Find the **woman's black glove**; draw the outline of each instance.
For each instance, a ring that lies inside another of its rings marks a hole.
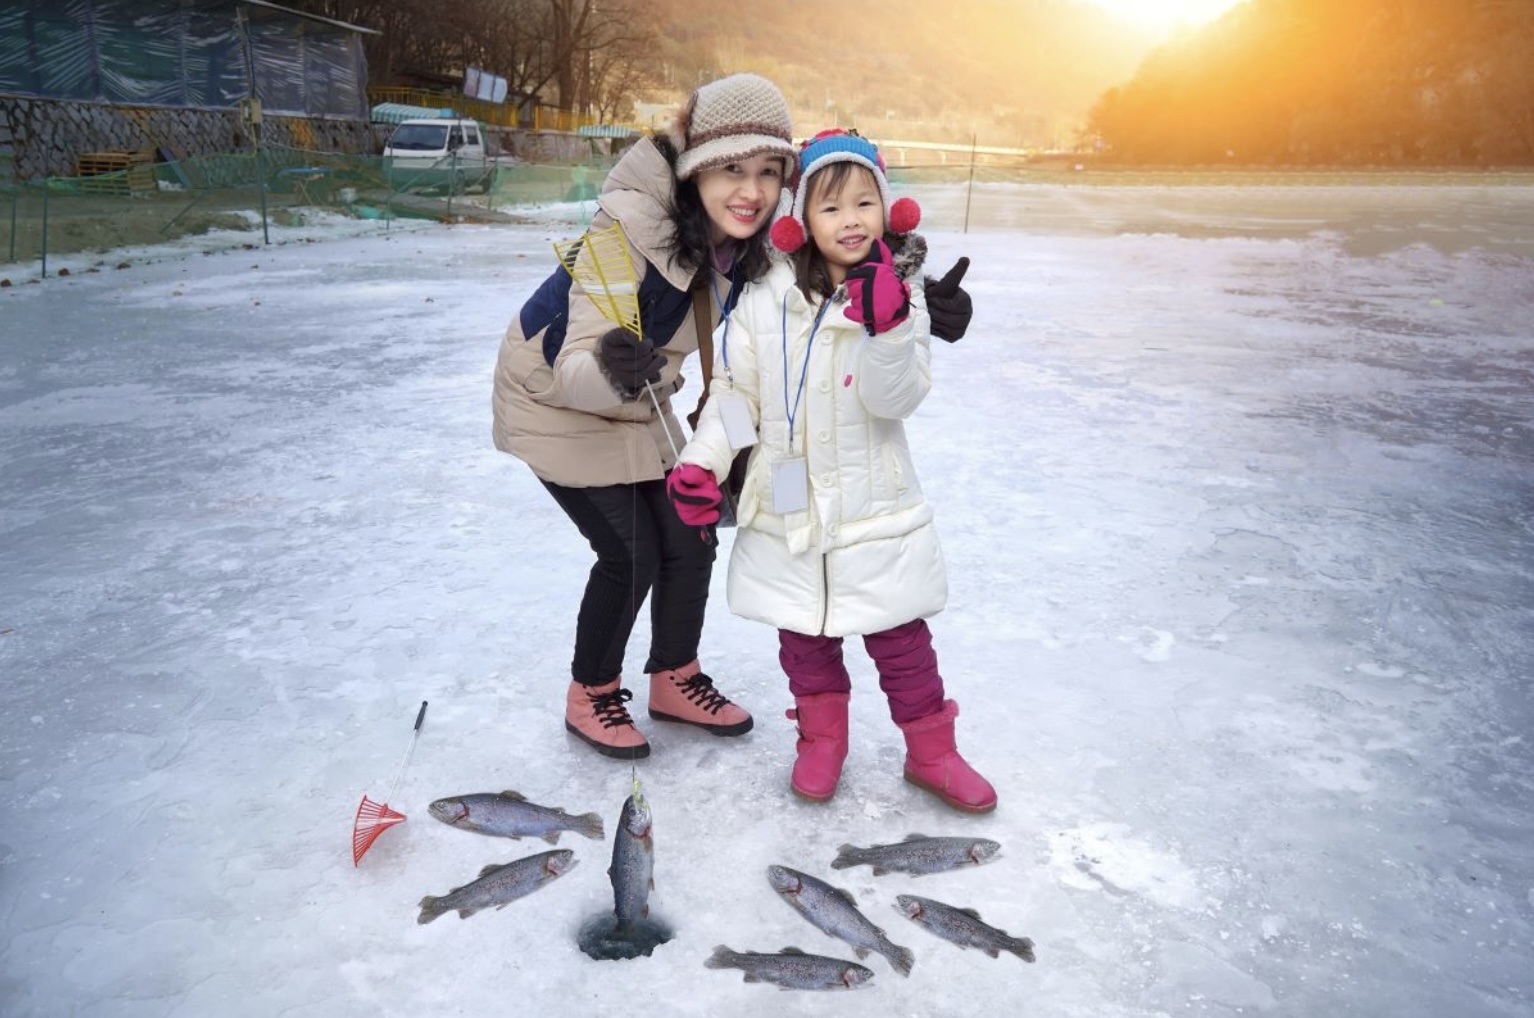
[[[660,380],[665,360],[650,340],[637,338],[625,328],[614,328],[601,337],[595,355],[601,369],[622,399],[629,402],[638,399],[648,385]]]
[[[932,334],[950,343],[958,341],[965,333],[972,317],[972,303],[970,295],[959,285],[969,265],[969,257],[961,257],[940,281],[934,282],[927,276],[925,292]]]

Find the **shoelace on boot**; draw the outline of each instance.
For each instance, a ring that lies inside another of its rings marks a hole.
[[[701,672],[678,684],[678,687],[683,694],[702,709],[716,714],[722,707],[730,705],[731,701],[715,689],[709,676]]]
[[[633,721],[624,705],[633,695],[628,689],[620,688],[613,693],[598,695],[588,694],[593,712],[604,727],[609,728],[625,725],[633,726]]]

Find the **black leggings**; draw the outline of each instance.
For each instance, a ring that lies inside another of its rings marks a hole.
[[[664,481],[657,480],[634,484],[573,488],[542,482],[598,555],[590,573],[578,614],[572,672],[574,681],[598,686],[621,675],[625,650],[640,609],[651,590],[651,640],[646,673],[678,667],[697,658],[715,551],[714,542],[702,540],[699,528],[682,523],[666,493]]]

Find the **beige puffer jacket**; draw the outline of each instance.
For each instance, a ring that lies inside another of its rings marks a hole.
[[[593,355],[601,336],[614,327],[576,282],[570,286],[565,339],[551,367],[544,358],[544,328],[524,336],[521,313],[512,320],[502,342],[495,371],[492,401],[494,446],[523,459],[540,479],[568,487],[593,487],[661,479],[675,459],[665,429],[679,448],[687,436],[671,409],[671,397],[684,386],[680,368],[686,356],[699,348],[691,305],[669,341],[659,348],[666,360],[661,380],[653,386],[663,411],[659,417],[647,394],[633,402],[621,402]],[[610,171],[598,200],[600,209],[588,229],[598,231],[620,221],[628,241],[637,284],[652,264],[672,287],[685,292],[692,285],[693,273],[677,263],[664,245],[674,229],[667,213],[676,178],[657,146],[646,138],[635,145]],[[718,310],[711,296],[709,330],[716,324]],[[729,279],[716,275],[719,294],[728,291]]]

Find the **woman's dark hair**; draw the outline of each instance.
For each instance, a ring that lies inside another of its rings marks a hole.
[[[668,211],[674,229],[665,246],[675,254],[678,263],[698,274],[711,263],[710,220],[702,204],[695,180],[676,180],[672,203]],[[755,281],[765,275],[771,264],[767,229],[763,228],[740,245],[735,263],[740,272],[740,283]],[[674,172],[678,153],[669,137],[659,133],[652,140]]]

